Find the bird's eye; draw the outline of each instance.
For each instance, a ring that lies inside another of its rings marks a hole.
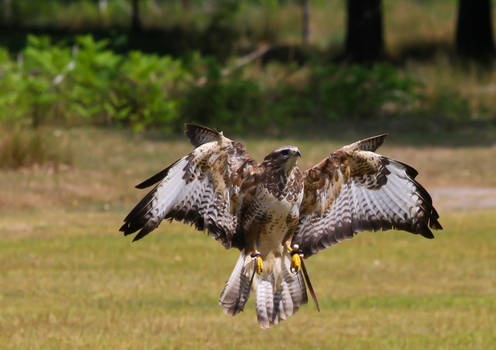
[[[285,149],[286,150],[282,150],[281,153],[283,155],[288,155],[289,154],[289,150]]]

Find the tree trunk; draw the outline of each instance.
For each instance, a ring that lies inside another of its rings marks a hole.
[[[491,0],[459,0],[458,17],[456,36],[456,45],[458,53],[471,58],[488,58],[494,54],[494,40],[492,24]]]
[[[309,0],[301,0],[302,10],[302,40],[303,46],[307,46],[309,44],[310,30],[310,23],[309,4]]]
[[[4,23],[6,23],[10,24],[12,17],[12,1],[10,0],[3,0],[3,9]]]
[[[382,0],[347,0],[347,13],[348,17],[347,24],[346,47],[346,57],[354,61],[363,62],[378,60],[383,54],[384,46],[382,16]]]
[[[132,31],[140,31],[142,27],[140,19],[139,10],[139,0],[132,0]]]

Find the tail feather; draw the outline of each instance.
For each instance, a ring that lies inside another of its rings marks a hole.
[[[296,274],[289,271],[290,262],[287,268],[283,272],[284,275],[283,286],[290,298],[283,299],[283,304],[286,310],[286,319],[293,314],[298,310],[300,305],[306,304],[308,301],[307,292],[305,282],[301,271]]]
[[[222,292],[219,298],[219,304],[224,308],[224,312],[233,316],[242,311],[250,295],[253,267],[250,267],[251,259],[242,251],[235,267]]]
[[[273,270],[270,274],[260,276],[256,276],[254,281],[256,298],[256,307],[258,323],[263,328],[268,328],[279,323],[280,321],[285,320],[298,311],[300,306],[308,302],[305,283],[301,271],[295,274],[290,271],[290,259],[289,254],[285,254],[282,258],[278,258]]]
[[[278,323],[277,312],[274,312],[274,301],[275,297],[274,290],[274,283],[271,278],[272,276],[268,278],[259,279],[256,284],[256,309],[258,322],[261,328],[268,328],[272,325]]]
[[[292,315],[297,312],[300,306],[308,302],[306,287],[302,272],[294,273],[290,272],[291,256],[286,253],[281,257],[276,257],[270,271],[265,271],[260,274],[254,273],[254,268],[253,261],[249,254],[247,255],[242,251],[237,263],[222,292],[219,299],[219,304],[224,308],[224,312],[234,316],[243,310],[249,297],[252,287],[255,293],[255,300],[258,323],[263,328],[268,328],[279,323],[279,322],[287,319]]]

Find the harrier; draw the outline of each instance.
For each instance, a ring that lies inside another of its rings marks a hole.
[[[219,298],[219,302],[227,314],[234,315],[243,310],[251,292],[254,291],[258,324],[265,329],[286,319],[296,312],[301,305],[307,303],[307,287],[319,308],[303,261],[318,252],[360,232],[393,229],[403,230],[429,238],[434,238],[431,229],[442,229],[429,194],[415,179],[417,171],[408,165],[373,152],[384,142],[385,135],[371,137],[341,148],[304,172],[297,167],[297,161],[302,155],[296,146],[284,146],[268,154],[260,164],[250,157],[241,143],[231,140],[216,130],[193,124],[186,124],[186,133],[195,149],[155,175],[136,186],[141,189],[154,186],[126,217],[120,230],[126,235],[139,231],[132,241],[139,240],[156,228],[164,218],[194,224],[198,230],[205,230],[226,248],[238,248],[241,254]]]

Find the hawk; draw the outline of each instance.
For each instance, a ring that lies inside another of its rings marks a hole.
[[[429,238],[434,238],[431,229],[442,229],[430,195],[415,179],[417,171],[410,166],[373,152],[384,142],[385,135],[375,136],[343,147],[303,173],[297,166],[297,161],[302,155],[296,146],[284,146],[269,153],[260,164],[249,156],[242,144],[225,137],[217,130],[193,124],[186,124],[186,134],[196,149],[135,187],[140,189],[155,186],[127,215],[120,230],[126,235],[138,232],[133,241],[139,240],[155,229],[165,219],[182,221],[193,224],[198,230],[204,230],[226,248],[240,249],[240,256],[218,300],[227,314],[235,315],[242,311],[252,290],[254,294],[258,323],[263,328],[268,328],[293,315],[301,305],[307,303],[307,286],[319,309],[303,260],[318,252],[360,232],[393,229],[403,230]]]

